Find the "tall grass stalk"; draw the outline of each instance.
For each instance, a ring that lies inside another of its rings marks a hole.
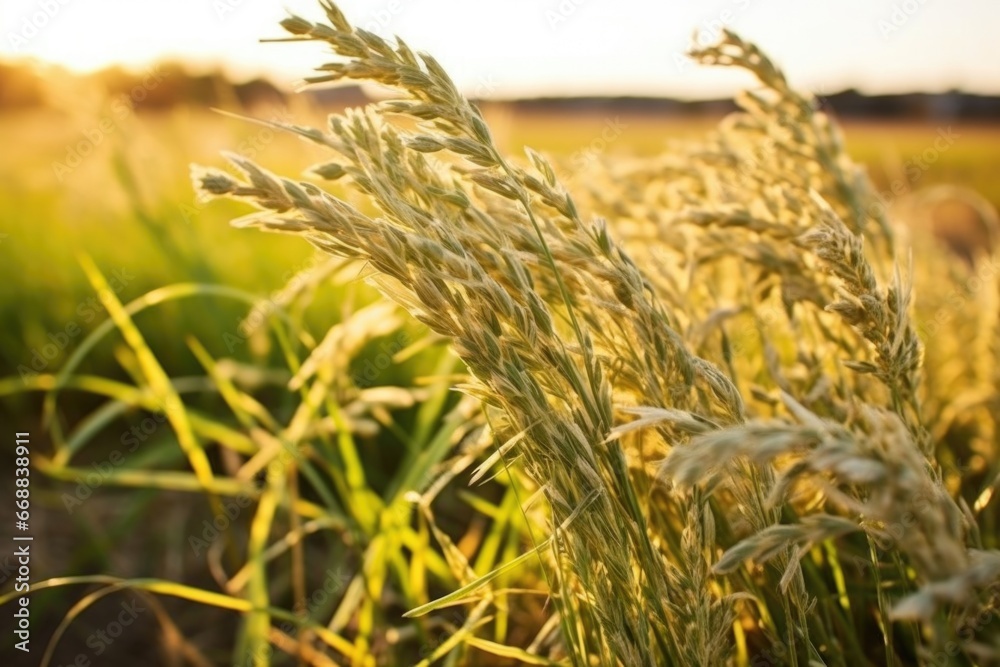
[[[534,552],[545,574],[559,633],[545,657],[577,665],[748,664],[930,664],[941,652],[967,665],[999,660],[996,611],[1000,553],[982,546],[997,530],[981,522],[990,501],[971,509],[967,497],[986,493],[966,483],[922,404],[921,343],[891,224],[872,204],[872,187],[843,150],[838,129],[809,95],[797,93],[760,50],[727,31],[718,44],[691,54],[704,63],[742,67],[755,75],[761,87],[738,97],[742,109],[703,140],[621,171],[599,162],[585,180],[601,186],[568,193],[550,160],[530,149],[522,160],[501,154],[480,111],[464,98],[435,58],[352,26],[333,3],[323,3],[328,24],[292,17],[282,23],[294,41],[324,41],[341,58],[319,67],[309,84],[351,79],[376,82],[394,91],[392,99],[330,118],[327,129],[273,124],[330,150],[330,161],[312,168],[314,176],[344,182],[373,208],[356,207],[313,182],[279,177],[237,155],[228,158],[244,177],[196,167],[193,180],[206,196],[240,198],[260,209],[233,224],[299,235],[327,253],[366,262],[373,285],[450,342],[473,376],[461,389],[484,405],[498,448],[492,461],[522,472],[547,503],[550,525]],[[497,575],[496,571],[412,612],[419,616],[460,600],[476,605]],[[994,440],[980,444],[996,460],[995,413],[978,419]]]

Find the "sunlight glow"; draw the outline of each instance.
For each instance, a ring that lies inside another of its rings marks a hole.
[[[702,2],[635,0],[503,0],[469,2],[460,0],[346,0],[338,4],[355,24],[383,35],[400,34],[414,47],[432,51],[462,87],[484,96],[591,94],[644,94],[695,97],[727,94],[742,81],[725,72],[698,72],[681,56],[693,38],[706,42],[725,26],[762,45],[777,61],[785,63],[795,83],[821,93],[854,86],[869,92],[936,91],[959,88],[977,92],[1000,93],[995,30],[1000,24],[1000,3],[983,0],[959,0],[948,3],[923,0],[812,2],[789,0],[717,0]],[[120,64],[138,70],[159,59],[174,59],[203,68],[219,66],[240,79],[265,74],[287,88],[308,74],[325,52],[317,45],[261,44],[259,39],[284,35],[276,23],[292,11],[312,19],[323,18],[317,3],[309,0],[6,0],[0,6],[0,58],[32,57],[82,72]]]

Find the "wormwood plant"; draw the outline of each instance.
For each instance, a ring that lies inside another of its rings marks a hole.
[[[246,177],[196,167],[193,177],[201,193],[243,199],[260,209],[233,224],[301,235],[329,254],[365,261],[369,280],[431,330],[448,338],[474,379],[458,388],[483,403],[496,444],[480,471],[523,476],[547,505],[549,526],[533,532],[531,548],[505,567],[407,613],[416,618],[458,603],[484,613],[494,577],[531,561],[541,564],[551,602],[551,619],[519,659],[580,665],[859,664],[994,664],[1000,660],[996,536],[996,316],[977,327],[993,372],[977,375],[974,414],[961,433],[937,426],[943,415],[963,408],[924,382],[919,324],[914,320],[910,277],[920,264],[901,265],[890,223],[874,201],[864,173],[843,152],[838,129],[809,96],[795,92],[765,55],[733,34],[691,55],[702,63],[744,67],[761,86],[738,97],[742,109],[706,138],[647,161],[598,163],[571,194],[548,159],[528,148],[525,161],[500,152],[480,111],[464,98],[434,58],[352,26],[333,3],[323,3],[328,25],[291,17],[282,23],[294,40],[325,41],[339,57],[306,81],[369,80],[396,91],[390,100],[330,117],[328,129],[273,124],[330,150],[331,160],[311,169],[318,178],[341,181],[368,201],[357,207],[312,182],[281,178],[236,155],[228,158]],[[983,292],[995,309],[996,275]]]

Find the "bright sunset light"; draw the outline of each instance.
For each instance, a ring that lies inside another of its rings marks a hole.
[[[923,0],[804,2],[796,0],[714,0],[707,2],[632,0],[511,0],[488,2],[457,0],[348,0],[341,8],[360,26],[382,35],[403,34],[413,46],[433,52],[464,89],[492,91],[494,96],[592,94],[624,94],[698,96],[727,94],[743,79],[715,72],[698,74],[680,58],[696,30],[707,42],[724,26],[767,46],[795,81],[819,92],[858,86],[868,92],[960,89],[1000,93],[1000,69],[992,56],[1000,19],[1000,3],[983,0],[961,0],[946,3]],[[0,7],[0,57],[31,56],[81,71],[117,64],[137,68],[157,59],[172,58],[198,65],[220,64],[239,77],[265,73],[287,86],[308,73],[318,54],[311,46],[260,44],[261,35],[283,36],[275,26],[287,9],[311,18],[320,15],[313,1],[302,0],[5,0]]]

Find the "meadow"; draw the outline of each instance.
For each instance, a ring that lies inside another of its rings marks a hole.
[[[11,370],[31,359],[30,351],[46,344],[46,333],[62,330],[75,319],[83,327],[97,320],[83,304],[94,295],[77,262],[80,251],[91,255],[99,264],[137,277],[126,293],[133,298],[159,286],[192,279],[236,285],[258,295],[282,288],[288,272],[309,259],[311,251],[294,240],[278,236],[261,239],[226,225],[236,208],[198,202],[187,177],[190,162],[211,163],[222,150],[240,150],[287,171],[300,170],[321,155],[317,149],[290,137],[200,108],[184,108],[164,113],[140,111],[125,118],[77,168],[59,177],[56,172],[74,146],[112,112],[108,99],[81,118],[62,111],[8,113],[0,127],[0,140],[6,151],[0,170],[4,182],[2,220],[6,245],[0,299],[4,320],[11,325],[2,332],[5,362]],[[852,121],[844,126],[847,152],[867,168],[875,186],[893,199],[891,183],[901,180],[909,191],[937,184],[965,184],[1000,206],[1000,187],[993,175],[1000,170],[1000,129],[987,125],[953,123],[959,141],[915,179],[902,165],[932,146],[941,125],[916,121],[876,122]],[[610,142],[601,141],[608,117],[585,112],[568,117],[539,114],[515,115],[486,107],[487,119],[497,116],[497,141],[506,152],[516,153],[529,146],[553,156],[569,170],[581,161],[657,155],[667,150],[671,141],[689,139],[714,128],[719,118],[624,116],[622,132]],[[280,113],[316,125],[322,124],[322,111],[303,105]],[[219,338],[218,321],[196,333]],[[242,314],[238,308],[225,314],[227,328]],[[267,119],[277,113],[267,108],[255,115]],[[186,320],[182,331],[198,323]]]
[[[123,111],[97,92],[64,109],[6,114],[0,123],[0,252],[4,422],[32,432],[36,647],[49,663],[152,664],[991,665],[1000,660],[997,521],[1000,285],[995,255],[968,267],[919,230],[909,238],[876,202],[938,183],[963,184],[1000,206],[1000,128],[953,123],[947,148],[925,158],[944,128],[935,123],[845,123],[844,138],[752,48],[733,37],[701,60],[732,60],[759,76],[765,96],[742,98],[747,113],[733,118],[518,114],[487,104],[482,116],[457,95],[435,63],[354,32],[331,7],[332,30],[290,19],[291,33],[328,41],[358,70],[324,70],[395,85],[400,93],[392,113],[348,114],[329,127],[323,111],[294,100],[288,111],[250,110],[258,125],[198,108]],[[102,635],[127,603],[147,609],[120,639]],[[14,598],[4,571],[4,611]]]

